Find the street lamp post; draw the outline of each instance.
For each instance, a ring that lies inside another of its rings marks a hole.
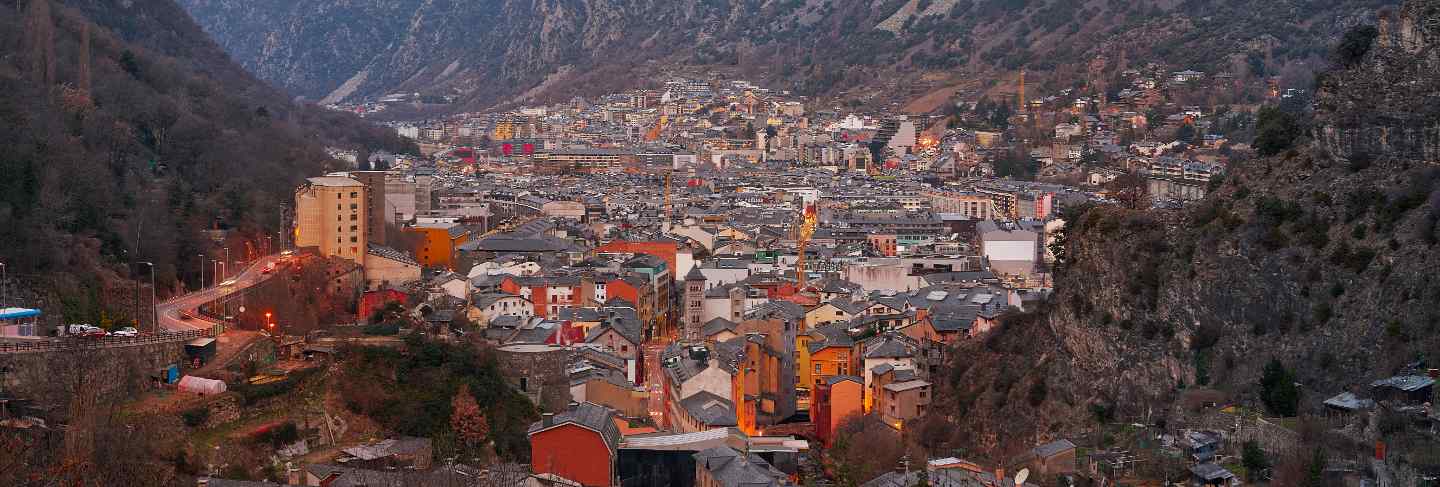
[[[230,259],[229,247],[224,247],[225,255],[225,259],[222,263],[221,267],[224,279],[228,280],[230,276],[228,272],[228,263]]]
[[[149,266],[151,277],[152,310],[152,333],[159,331],[158,315],[156,298],[155,277],[155,265],[151,262],[138,262]]]
[[[8,285],[6,264],[0,261],[0,307],[5,307],[8,301]]]
[[[204,268],[207,260],[205,254],[201,253],[196,256],[201,258],[199,267],[200,275],[199,286],[197,290],[202,290],[206,287],[204,277]]]

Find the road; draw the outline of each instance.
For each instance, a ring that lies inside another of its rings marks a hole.
[[[262,272],[267,266],[278,261],[281,256],[271,255],[257,259],[234,278],[235,282],[232,286],[214,286],[173,298],[158,304],[156,310],[161,331],[185,331],[207,329],[215,324],[198,316],[194,311],[200,306],[242,291],[270,277]],[[196,317],[189,319],[182,319],[182,313],[188,313]]]

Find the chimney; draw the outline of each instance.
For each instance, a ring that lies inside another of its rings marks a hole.
[[[550,427],[554,425],[554,413],[543,413],[542,416],[542,427]]]

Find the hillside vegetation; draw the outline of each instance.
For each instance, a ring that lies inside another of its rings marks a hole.
[[[1389,105],[1416,87],[1434,83],[1436,24],[1440,9],[1434,1],[1415,1],[1382,26],[1358,29],[1367,40],[1357,51],[1338,52],[1339,68],[1325,75],[1319,112],[1312,126],[1304,113],[1267,112],[1257,144],[1268,156],[1237,163],[1204,201],[1180,211],[1135,211],[1107,205],[1067,209],[1067,228],[1056,248],[1060,262],[1054,299],[1030,313],[1008,316],[999,334],[961,348],[948,380],[954,400],[948,413],[966,438],[997,453],[1013,453],[1046,439],[1093,430],[1099,422],[1144,423],[1177,419],[1183,395],[1197,388],[1214,389],[1243,405],[1276,417],[1316,413],[1325,398],[1398,372],[1407,364],[1440,362],[1440,285],[1435,270],[1440,268],[1440,168],[1422,158],[1433,146],[1416,137],[1414,146],[1400,146],[1401,137],[1370,141],[1351,136],[1352,147],[1371,148],[1387,143],[1407,150],[1335,154],[1324,136],[1344,121],[1353,136],[1381,123],[1422,133],[1435,133],[1435,119],[1374,117],[1352,111],[1379,105],[1410,115],[1427,108]],[[1375,76],[1391,77],[1395,84],[1375,84]],[[1397,61],[1418,67],[1386,70]],[[1322,137],[1305,137],[1307,125]],[[1405,58],[1399,50],[1423,53]]]
[[[333,162],[322,150],[325,145],[411,150],[397,136],[347,115],[290,103],[284,94],[259,82],[233,63],[172,0],[101,1],[97,0],[0,0],[0,45],[7,54],[0,58],[0,175],[0,262],[40,298],[31,303],[71,322],[102,322],[102,312],[130,314],[104,299],[107,280],[149,270],[140,267],[127,272],[120,262],[153,261],[162,298],[177,280],[196,286],[201,264],[197,254],[228,244],[242,256],[243,241],[281,230],[281,209],[297,183],[330,167]],[[231,229],[232,240],[223,244],[210,241],[200,233],[208,229]]]

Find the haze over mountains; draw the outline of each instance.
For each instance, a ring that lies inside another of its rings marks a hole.
[[[298,96],[332,102],[377,96],[396,91],[455,96],[467,105],[481,106],[527,94],[551,100],[604,92],[644,82],[645,75],[687,65],[729,69],[805,94],[825,95],[899,77],[914,78],[929,71],[964,76],[992,69],[1079,72],[1095,57],[1127,56],[1131,62],[1156,60],[1206,71],[1278,75],[1288,65],[1303,63],[1316,68],[1328,42],[1351,25],[1372,21],[1376,8],[1399,3],[1391,0],[1291,0],[1256,2],[1227,0],[1074,2],[1067,0],[781,0],[759,1],[674,0],[486,0],[474,2],[414,0],[180,0],[206,30],[247,69]]]

